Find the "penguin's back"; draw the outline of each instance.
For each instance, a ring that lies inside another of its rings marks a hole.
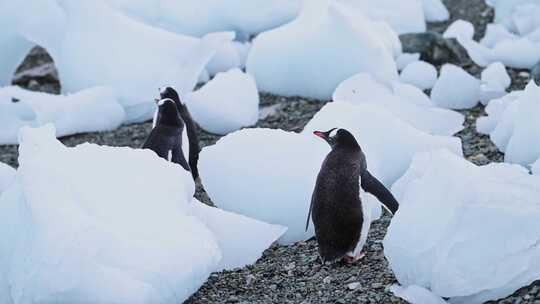
[[[355,154],[332,151],[324,161],[318,176],[312,199],[312,216],[315,227],[316,236],[319,246],[319,252],[324,261],[332,261],[342,258],[346,253],[354,251],[360,239],[363,221],[363,213],[360,198],[360,173],[362,166],[361,158]]]

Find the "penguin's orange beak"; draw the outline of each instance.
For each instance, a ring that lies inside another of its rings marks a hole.
[[[325,133],[320,131],[314,131],[313,133],[314,135],[324,139],[328,138],[327,137]]]

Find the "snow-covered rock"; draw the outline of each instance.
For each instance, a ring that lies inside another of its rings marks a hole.
[[[431,22],[440,22],[448,20],[450,16],[449,11],[441,0],[422,0],[423,8],[426,21]]]
[[[136,0],[106,0],[114,7],[131,16],[157,27],[161,27],[171,32],[199,37],[209,33],[223,31],[235,31],[239,37],[248,38],[252,35],[275,28],[292,20],[297,16],[301,4],[301,0],[229,0],[225,1],[207,0]]]
[[[58,71],[64,92],[73,92],[98,85],[108,85],[115,89],[119,100],[126,110],[126,122],[140,121],[151,118],[155,108],[154,100],[157,88],[165,84],[173,85],[183,97],[193,89],[202,71],[216,51],[215,43],[216,35],[201,39],[174,34],[136,21],[110,7],[102,0],[63,1],[58,0],[32,0],[27,2],[33,5],[40,1],[46,1],[59,7],[61,19],[28,25],[20,31],[38,44],[46,48],[54,60]],[[57,26],[57,31],[43,33],[43,28],[47,28],[52,21],[63,24]]]
[[[373,104],[365,104],[353,105],[342,102],[334,102],[324,106],[305,127],[304,133],[309,134],[316,130],[328,130],[335,127],[347,129],[355,136],[366,156],[370,172],[386,185],[390,186],[406,171],[415,153],[423,151],[428,151],[436,149],[447,148],[457,155],[462,156],[461,143],[458,138],[447,136],[434,136],[419,130],[406,123],[381,107]]]
[[[442,67],[440,75],[431,92],[431,97],[434,103],[441,107],[453,109],[460,109],[473,108],[479,101],[481,96],[480,81],[465,71],[460,67],[450,64],[446,64]]]
[[[186,99],[186,103],[194,120],[204,129],[212,133],[219,134],[224,134],[232,132],[244,127],[253,125],[257,122],[259,115],[259,96],[256,84],[252,76],[243,72],[237,68],[224,73],[218,73],[215,78],[206,84],[200,89],[189,94]]]
[[[406,66],[401,73],[400,76],[401,81],[415,86],[423,90],[431,89],[434,85],[437,80],[437,71],[435,67],[429,63],[422,61],[416,61]]]
[[[8,187],[13,181],[14,180],[16,171],[12,167],[0,162],[0,195],[4,190],[8,188]]]
[[[477,128],[484,133],[489,133],[491,139],[499,149],[505,153],[505,161],[525,165],[529,165],[535,161],[540,157],[540,120],[537,118],[540,117],[540,88],[532,80],[527,86],[524,92],[520,93],[515,93],[499,100],[493,100],[488,106],[486,110],[489,116],[479,121]]]
[[[529,175],[527,170],[521,166],[506,164],[495,164],[479,167],[446,151],[442,150],[416,155],[407,173],[391,188],[400,204],[400,209],[393,218],[383,243],[385,254],[396,277],[402,286],[418,285],[441,297],[450,298],[449,303],[482,303],[504,297],[540,278],[540,223],[537,219],[540,215],[540,177]]]
[[[15,144],[19,141],[17,137],[20,128],[24,126],[40,126],[52,122],[56,128],[58,137],[80,133],[112,130],[121,125],[125,117],[124,109],[118,102],[113,90],[108,87],[97,87],[83,90],[74,94],[64,96],[30,91],[15,86],[0,88],[0,144]]]
[[[446,30],[443,34],[444,39],[445,38],[456,38],[463,39],[472,40],[475,32],[474,27],[474,26],[471,22],[463,20],[460,19],[453,22]]]
[[[481,101],[484,105],[488,103],[491,99],[499,98],[506,95],[506,89],[511,85],[511,79],[506,70],[505,66],[501,62],[496,62],[489,65],[486,69],[482,71],[481,76]]]
[[[419,60],[420,58],[420,54],[418,53],[403,53],[396,58],[396,64],[399,71],[402,71],[405,67],[414,62]]]
[[[428,290],[422,287],[415,285],[411,285],[405,288],[395,284],[390,286],[390,290],[395,296],[403,299],[412,304],[446,304],[446,302],[440,297],[434,294]]]
[[[391,81],[398,78],[392,50],[389,45],[388,29],[384,28],[385,37],[381,37],[383,27],[371,21],[355,10],[348,10],[349,6],[330,0],[311,0],[305,2],[299,17],[292,22],[279,28],[261,34],[255,39],[247,61],[247,71],[254,76],[260,90],[286,96],[296,95],[320,99],[329,99],[337,86],[344,80],[360,72],[370,73],[380,81]]]
[[[190,174],[179,166],[157,157],[152,151],[120,147],[110,147],[87,144],[68,149],[55,139],[54,127],[48,125],[39,129],[22,128],[20,135],[20,164],[16,179],[0,197],[0,301],[7,304],[44,302],[53,303],[181,303],[200,287],[211,272],[239,267],[255,262],[266,248],[282,235],[286,228],[261,222],[204,205],[193,198],[195,187]]]
[[[437,107],[432,103],[428,96],[424,94],[421,90],[413,86],[396,82],[389,86],[382,83],[378,82],[369,75],[361,73],[350,78],[341,83],[333,94],[333,100],[336,102],[345,102],[356,105],[367,104],[371,104],[386,109],[400,119],[418,129],[430,134],[437,135],[452,135],[463,129],[464,116],[457,112]]]
[[[204,148],[200,154],[199,167],[201,178],[207,192],[214,203],[220,208],[271,223],[289,227],[286,233],[279,242],[286,244],[310,238],[314,235],[313,224],[306,233],[305,225],[315,181],[323,160],[330,149],[326,143],[312,135],[308,136],[279,130],[263,129],[244,129],[221,138],[215,145]]]

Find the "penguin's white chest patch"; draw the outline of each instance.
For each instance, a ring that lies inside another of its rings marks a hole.
[[[172,161],[172,150],[169,150],[167,158],[169,162]]]

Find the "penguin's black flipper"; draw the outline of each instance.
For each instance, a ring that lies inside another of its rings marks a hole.
[[[313,195],[312,197],[309,210],[308,213],[307,218],[305,231],[307,231],[309,226],[310,218],[312,212],[314,197]]]
[[[199,155],[201,150],[199,143],[199,139],[196,126],[194,121],[192,118],[186,105],[182,103],[179,103],[179,109],[180,115],[185,123],[186,129],[188,135],[189,147],[189,164],[194,181],[199,177],[198,166]]]
[[[389,190],[378,180],[373,176],[366,170],[361,178],[361,186],[365,191],[370,193],[374,195],[385,207],[387,209],[393,214],[397,212],[399,205],[397,201]]]
[[[172,159],[170,160],[174,163],[179,164],[186,170],[191,172],[190,167],[186,160],[182,151],[181,148],[175,148],[172,152]]]

